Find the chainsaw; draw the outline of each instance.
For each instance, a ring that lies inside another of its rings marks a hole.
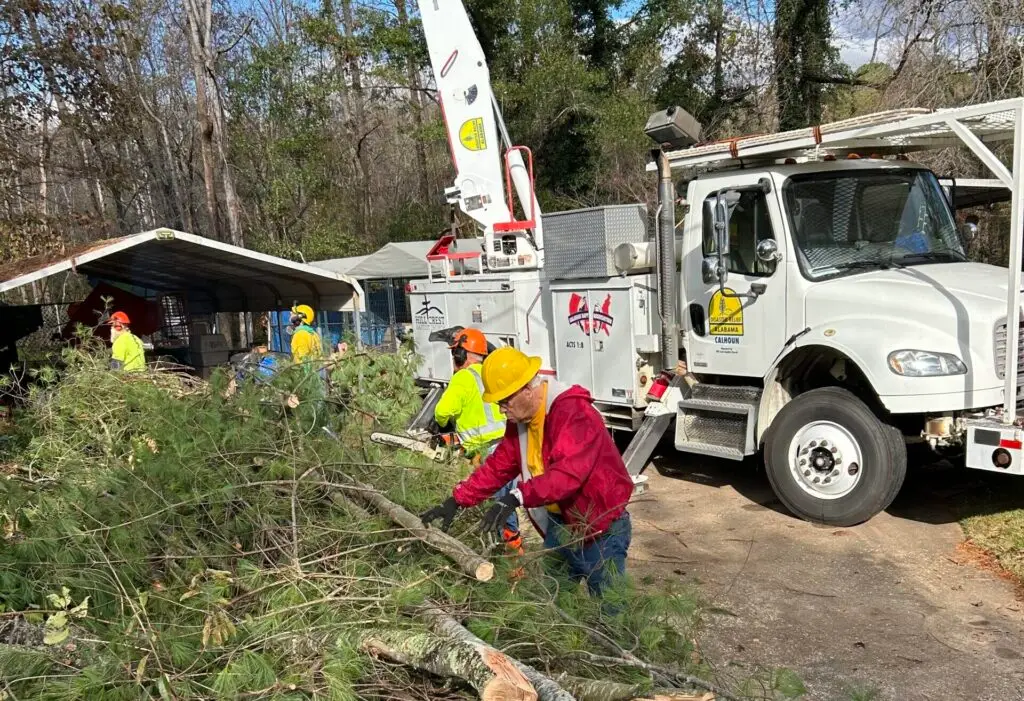
[[[405,449],[421,454],[435,461],[444,462],[450,454],[452,448],[457,447],[457,438],[452,434],[433,435],[425,432],[404,436],[380,432],[376,432],[370,435],[373,442]]]

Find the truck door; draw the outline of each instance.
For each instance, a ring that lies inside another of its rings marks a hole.
[[[764,377],[786,340],[786,299],[787,241],[775,185],[762,175],[730,175],[725,186],[720,178],[698,183],[694,198],[686,232],[686,255],[683,277],[686,306],[682,321],[686,334],[687,358],[691,372],[753,377]],[[716,235],[714,214],[719,201],[727,214],[727,225]],[[720,257],[718,242],[727,230],[729,239]]]

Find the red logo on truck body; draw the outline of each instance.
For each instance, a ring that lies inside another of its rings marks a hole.
[[[589,337],[592,331],[596,334],[603,331],[606,336],[610,335],[610,329],[615,321],[610,313],[611,295],[607,295],[600,308],[596,310],[591,314],[586,297],[574,293],[570,296],[568,322],[578,326]]]

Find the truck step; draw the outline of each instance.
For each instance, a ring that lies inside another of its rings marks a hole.
[[[703,443],[684,443],[676,445],[676,449],[681,452],[685,452],[726,459],[737,461],[742,461],[745,456],[744,451],[738,449]]]
[[[746,415],[752,407],[756,406],[755,402],[731,401],[713,399],[691,398],[680,400],[679,408],[684,409],[701,410],[711,412],[716,412]]]
[[[692,386],[690,399],[702,399],[739,402],[759,402],[762,391],[759,387],[742,386],[720,385],[704,383],[698,383]]]
[[[719,413],[696,410],[688,410],[677,416],[676,447],[680,448],[683,444],[693,444],[710,445],[742,451],[746,448],[747,419],[745,415]]]
[[[703,383],[692,386],[690,395],[678,402],[675,441],[676,448],[682,451],[738,460],[755,452],[754,430],[761,392],[760,388],[752,387],[712,385]]]
[[[645,469],[658,443],[675,417],[672,412],[657,416],[647,417],[643,422],[623,454],[623,460],[630,475],[637,476]]]

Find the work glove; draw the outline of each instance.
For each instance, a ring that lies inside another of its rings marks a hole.
[[[485,514],[481,520],[480,531],[486,535],[488,533],[494,533],[501,539],[502,529],[507,520],[521,504],[520,500],[513,494],[506,494],[496,501]]]
[[[450,497],[441,504],[430,509],[422,514],[420,518],[425,526],[430,526],[432,522],[441,519],[442,522],[440,528],[444,532],[448,531],[454,519],[457,512],[460,508],[454,497]]]

